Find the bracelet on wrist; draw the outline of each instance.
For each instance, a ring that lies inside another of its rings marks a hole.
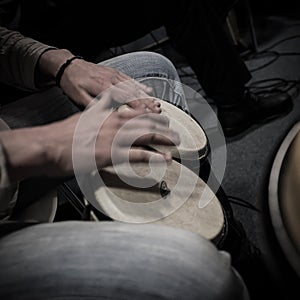
[[[66,62],[62,64],[57,73],[55,77],[55,79],[56,85],[60,87],[60,82],[63,74],[66,68],[71,64],[73,60],[78,59],[83,59],[83,57],[79,56],[74,56],[70,58],[65,61]]]

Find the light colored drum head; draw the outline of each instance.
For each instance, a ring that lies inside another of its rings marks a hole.
[[[286,137],[280,147],[276,155],[271,172],[269,186],[269,206],[272,224],[277,238],[281,247],[292,267],[296,272],[300,279],[300,132],[300,123],[297,123],[292,129]]]
[[[293,241],[299,252],[299,260],[300,258],[300,134],[298,133],[290,148],[288,152],[288,157],[286,158],[285,169],[281,177],[280,184],[281,188],[280,191],[281,207],[286,226]]]
[[[206,156],[208,150],[207,143],[207,138],[205,133],[201,126],[190,116],[179,108],[172,104],[166,101],[157,99],[160,101],[162,110],[161,114],[167,116],[170,120],[169,127],[179,134],[181,143],[177,146],[149,145],[154,149],[159,152],[164,153],[171,152],[172,157],[180,159],[193,160],[200,159]],[[118,109],[130,109],[125,104]]]
[[[96,178],[99,174],[95,173],[95,180],[89,179],[89,190],[92,191],[87,200],[97,209],[104,213],[114,220],[135,223],[155,223],[185,229],[199,234],[208,239],[213,239],[223,230],[224,220],[223,210],[219,201],[202,179],[186,167],[173,160],[167,167],[161,178],[159,167],[150,169],[148,164],[144,163],[131,163],[129,167],[125,165],[121,169],[116,171],[113,167],[104,168],[100,173],[103,183],[100,187],[99,182]],[[210,198],[206,205],[202,208],[199,207],[199,201],[204,189],[208,189],[205,194]],[[126,171],[131,167],[136,175]]]
[[[170,152],[174,158],[190,159],[201,158],[206,155],[207,151],[207,139],[205,134],[203,130],[199,124],[190,116],[186,113],[174,105],[169,103],[165,101],[160,101],[162,110],[161,114],[167,116],[170,120],[169,127],[179,134],[181,142],[177,147],[168,147],[160,145],[152,145],[153,149],[163,153]]]

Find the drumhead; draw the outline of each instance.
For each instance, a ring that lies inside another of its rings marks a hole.
[[[168,102],[162,100],[160,101],[162,110],[161,114],[167,116],[170,120],[169,127],[179,134],[181,142],[177,147],[168,147],[160,145],[152,145],[153,149],[163,153],[170,152],[174,158],[183,159],[189,159],[193,160],[197,158],[200,159],[207,155],[207,138],[205,133],[201,126],[190,116],[179,108],[172,104]]]
[[[208,143],[206,135],[204,131],[201,126],[197,123],[195,119],[176,106],[166,101],[157,99],[161,103],[162,115],[167,116],[170,120],[169,127],[179,134],[181,142],[178,146],[150,145],[154,150],[164,153],[171,152],[173,158],[188,160],[192,160],[201,159],[207,155],[208,149]],[[126,109],[131,109],[126,105],[122,105],[119,109],[121,110]]]
[[[112,219],[118,221],[136,223],[153,223],[185,229],[199,234],[208,239],[213,240],[222,232],[224,224],[224,216],[221,204],[215,195],[203,180],[188,168],[174,160],[167,166],[162,176],[158,166],[150,169],[148,164],[144,163],[132,163],[129,165],[124,165],[119,169],[108,167],[94,174],[93,178],[88,180],[87,183],[91,192],[87,199],[94,207],[110,217]],[[204,194],[207,200],[204,206],[200,205],[200,199]],[[99,184],[99,174],[104,183]]]
[[[299,199],[300,191],[300,123],[297,123],[290,131],[280,146],[273,163],[270,176],[269,187],[269,210],[273,229],[277,239],[284,254],[292,269],[296,272],[298,277],[300,278],[300,197]]]

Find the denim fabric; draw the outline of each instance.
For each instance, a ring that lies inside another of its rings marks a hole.
[[[140,81],[153,88],[155,97],[165,100],[180,107],[187,112],[189,111],[184,92],[178,73],[171,61],[166,57],[154,52],[140,51],[126,54],[112,58],[100,63],[100,64],[118,69],[120,71]]]

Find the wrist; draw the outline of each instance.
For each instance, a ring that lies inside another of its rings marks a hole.
[[[56,84],[56,85],[60,87],[60,83],[63,75],[66,69],[67,68],[68,68],[73,61],[77,59],[84,59],[80,56],[74,56],[70,58],[65,61],[61,66],[56,74],[55,78]]]
[[[43,75],[48,77],[50,79],[54,80],[57,73],[60,68],[66,61],[67,60],[74,56],[69,50],[63,49],[52,49],[48,51],[47,51],[43,54],[42,55],[39,60],[39,70]]]

